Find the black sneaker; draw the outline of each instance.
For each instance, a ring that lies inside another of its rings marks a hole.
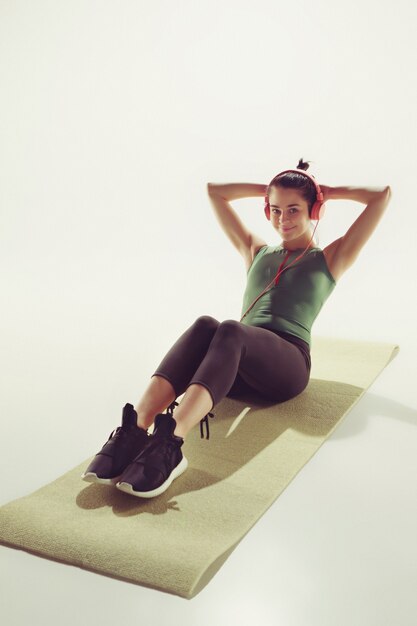
[[[173,480],[183,473],[187,469],[188,461],[182,454],[181,447],[185,440],[173,434],[177,423],[171,415],[162,413],[155,416],[153,433],[149,437],[149,442],[122,474],[116,486],[120,490],[132,495],[145,498],[151,498],[161,494],[169,487]]]
[[[115,485],[117,483],[121,475],[126,468],[145,446],[151,437],[146,430],[137,426],[137,414],[132,404],[127,403],[123,409],[122,420],[122,425],[118,427],[113,431],[99,453],[97,453],[81,477],[84,481]]]

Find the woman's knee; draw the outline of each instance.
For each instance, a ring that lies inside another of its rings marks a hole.
[[[231,336],[233,337],[238,336],[242,333],[242,324],[238,321],[231,319],[224,321],[220,323],[217,332],[220,332],[228,337]]]
[[[202,315],[195,320],[194,325],[195,326],[202,327],[209,330],[213,329],[216,330],[220,324],[218,320],[211,316],[207,315]]]
[[[203,315],[196,319],[193,326],[199,331],[208,331],[214,334],[212,335],[218,337],[222,341],[226,339],[230,339],[236,342],[241,337],[243,325],[239,322],[232,319],[221,322],[211,316]]]

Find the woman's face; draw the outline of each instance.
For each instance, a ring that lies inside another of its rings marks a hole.
[[[297,239],[306,233],[309,234],[310,219],[308,211],[308,203],[302,197],[298,191],[294,189],[287,189],[280,187],[272,187],[269,195],[270,215],[270,219],[273,226],[285,241]]]

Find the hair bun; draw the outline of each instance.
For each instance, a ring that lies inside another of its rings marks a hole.
[[[301,158],[298,163],[297,168],[298,169],[307,170],[309,167],[309,162],[305,162],[304,163],[303,158]]]

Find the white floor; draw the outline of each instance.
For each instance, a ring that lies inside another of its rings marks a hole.
[[[186,625],[225,625],[238,618],[240,624],[307,626],[415,626],[417,614],[417,543],[415,537],[417,522],[416,478],[417,470],[417,407],[410,386],[415,348],[406,348],[406,337],[398,336],[401,352],[375,382],[337,429],[239,545],[206,588],[190,601],[179,597],[108,578],[74,567],[57,563],[17,550],[1,547],[0,585],[2,592],[0,615],[7,626],[95,624],[105,626],[117,623],[163,626],[176,622]],[[32,424],[28,410],[28,438],[20,442],[23,428],[16,421],[7,424],[7,443],[2,443],[2,474],[9,477],[8,485],[3,485],[1,504],[27,493],[53,479],[85,458],[84,449],[79,457],[75,454],[77,436],[68,429],[68,450],[45,462],[45,445],[60,445],[59,429],[49,428],[49,437],[42,423]]]

